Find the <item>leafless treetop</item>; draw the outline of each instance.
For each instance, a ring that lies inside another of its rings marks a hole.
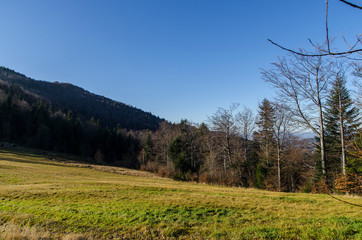
[[[326,56],[341,57],[348,58],[354,60],[362,60],[362,47],[361,49],[362,41],[362,34],[357,34],[354,44],[349,44],[342,34],[343,39],[348,47],[348,49],[341,51],[334,51],[330,49],[331,41],[329,36],[328,15],[329,6],[328,5],[329,0],[326,0],[325,26],[326,40],[325,40],[327,48],[320,47],[316,44],[310,39],[308,39],[311,45],[320,52],[317,54],[309,53],[290,49],[279,44],[275,42],[270,39],[267,40],[274,45],[284,50],[301,56],[310,57],[321,57]],[[354,8],[362,10],[362,7],[347,1],[343,0],[339,0],[339,1],[348,5]]]

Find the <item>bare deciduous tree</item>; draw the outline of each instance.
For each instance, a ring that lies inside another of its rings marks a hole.
[[[255,128],[255,117],[251,109],[244,106],[242,111],[239,113],[237,115],[238,124],[240,125],[240,130],[243,143],[244,157],[244,161],[247,161],[247,157],[248,155],[247,153],[249,145],[249,139],[250,141],[252,135]]]
[[[172,161],[170,161],[169,156],[169,148],[172,141],[176,136],[180,135],[180,134],[175,128],[174,130],[174,126],[169,123],[165,121],[160,123],[159,130],[156,132],[155,137],[155,147],[162,159],[159,159],[166,164],[167,167],[172,167]]]
[[[199,151],[199,148],[197,140],[198,136],[198,130],[196,126],[196,124],[192,123],[185,119],[180,121],[180,128],[182,136],[186,146],[190,161],[190,165],[194,168],[196,169],[196,167],[200,164],[197,156]]]
[[[220,142],[222,147],[225,155],[223,162],[224,168],[225,173],[227,168],[232,162],[232,138],[238,134],[239,128],[237,124],[236,114],[236,110],[239,104],[234,103],[229,106],[229,109],[218,108],[217,112],[207,119],[211,125],[212,130],[222,133],[223,137]]]
[[[252,110],[249,108],[244,106],[242,111],[239,114],[238,112],[237,118],[240,125],[241,131],[241,137],[247,141],[250,140],[250,139],[255,128],[255,117]]]
[[[287,60],[284,58],[280,58],[279,62],[271,64],[275,67],[271,70],[262,70],[262,75],[265,81],[269,83],[278,90],[280,100],[284,102],[288,106],[294,121],[302,124],[317,134],[320,140],[321,160],[322,173],[326,177],[325,156],[324,127],[324,118],[323,114],[324,106],[324,99],[328,92],[327,88],[330,80],[331,63],[319,57],[307,57],[294,54]]]
[[[281,173],[282,165],[281,167],[282,157],[282,153],[284,145],[285,145],[289,138],[290,132],[290,122],[291,118],[288,114],[285,106],[275,103],[274,104],[275,114],[274,127],[273,127],[275,139],[276,139],[277,157],[277,168],[278,182],[278,186],[279,192],[282,188],[281,183]]]

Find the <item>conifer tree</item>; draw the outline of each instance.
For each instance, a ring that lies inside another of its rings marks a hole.
[[[333,173],[334,172],[342,172],[345,176],[346,172],[346,148],[349,142],[351,142],[355,136],[360,124],[360,118],[358,109],[354,106],[346,86],[345,76],[341,72],[337,74],[327,99],[326,126],[326,141],[329,165]]]
[[[256,181],[255,185],[259,188],[264,188],[264,181],[265,181],[271,166],[275,148],[274,129],[273,130],[275,119],[275,110],[270,101],[265,98],[259,106],[258,117],[256,122],[257,128],[258,126],[258,131],[254,133],[254,139],[257,143],[259,149],[257,152],[259,159],[259,163],[256,168]]]
[[[259,110],[258,114],[259,114],[256,124],[259,130],[254,134],[254,138],[258,141],[261,149],[260,154],[261,159],[270,165],[271,160],[274,141],[273,131],[275,130],[273,128],[275,120],[275,110],[270,101],[265,98],[259,106]]]

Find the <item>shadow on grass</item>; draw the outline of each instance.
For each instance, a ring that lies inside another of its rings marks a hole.
[[[56,161],[49,157],[46,159],[48,157],[35,154],[17,151],[8,151],[0,150],[0,160],[4,160],[14,162],[26,163],[33,164],[39,164],[43,165],[54,166],[67,167],[67,166],[61,163],[56,163],[58,162],[51,163],[47,161]],[[15,156],[14,158],[4,157],[3,158],[2,154],[10,154]],[[26,158],[32,158],[31,160],[21,159],[17,158],[17,156],[23,157]],[[41,158],[43,159],[38,159]]]

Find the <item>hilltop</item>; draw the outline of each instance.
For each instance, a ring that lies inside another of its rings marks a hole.
[[[61,108],[76,112],[82,119],[87,120],[92,118],[100,120],[103,125],[112,128],[118,126],[125,129],[132,130],[144,130],[142,129],[156,130],[162,119],[152,114],[131,106],[90,92],[84,89],[69,83],[50,82],[35,80],[13,70],[4,67],[0,67],[0,80],[12,85],[20,86],[25,91],[32,93],[57,105]]]

